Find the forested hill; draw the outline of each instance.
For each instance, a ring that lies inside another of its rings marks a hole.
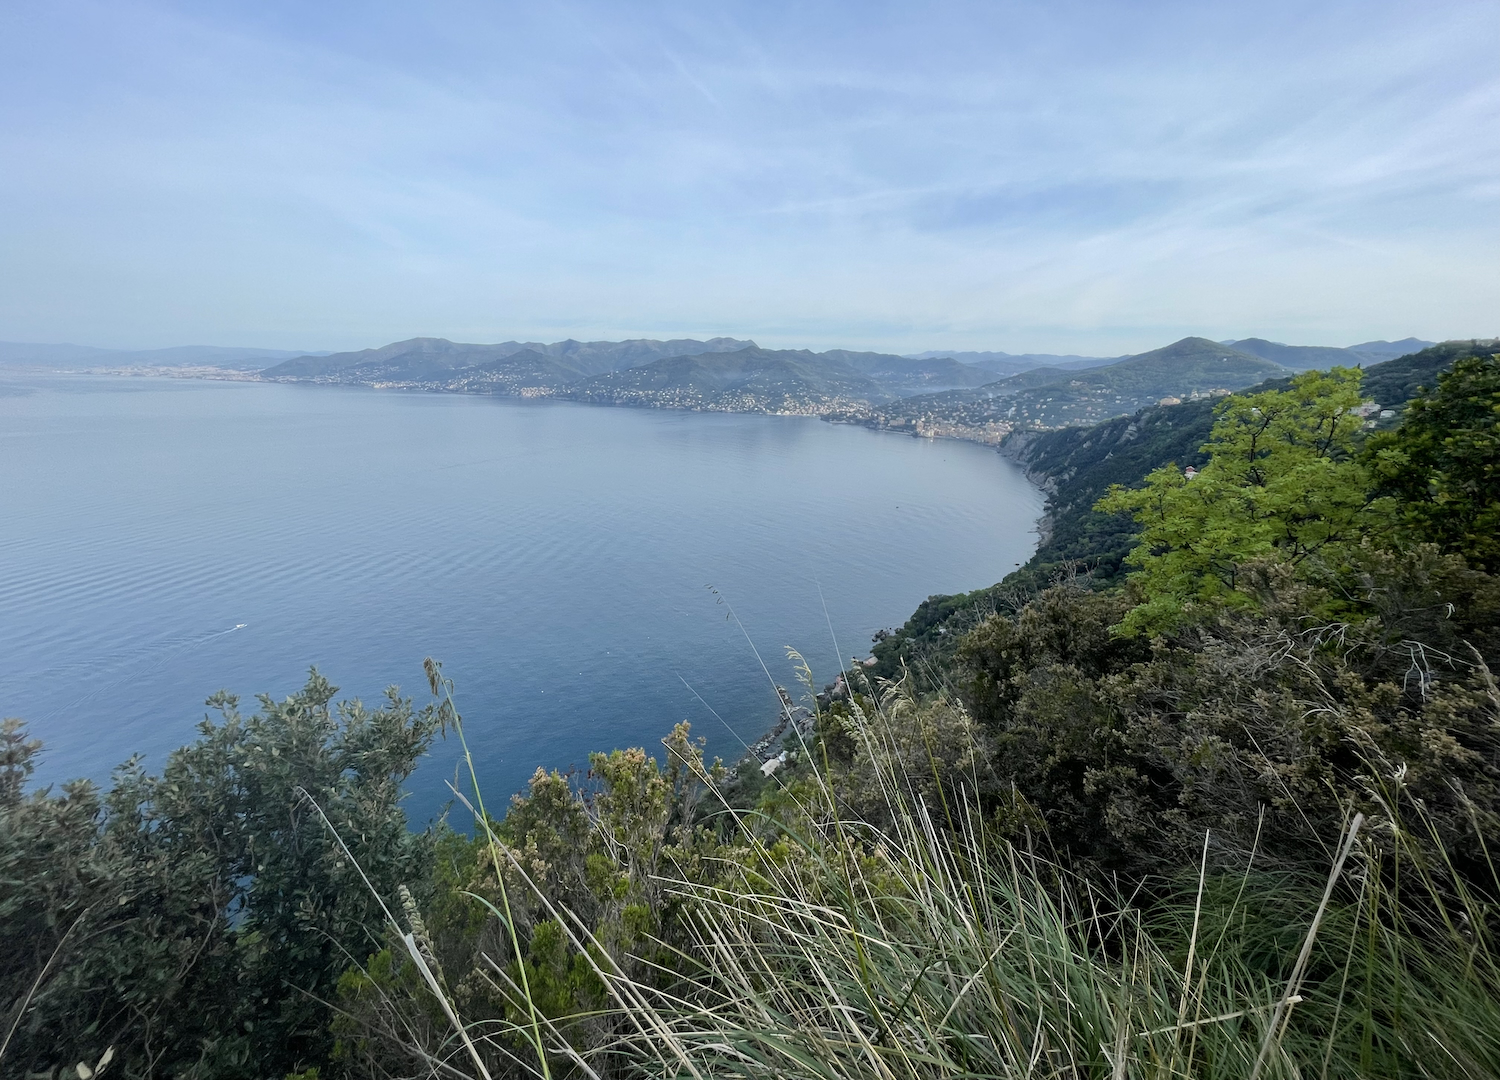
[[[754,346],[754,342],[721,337],[703,341],[693,339],[578,342],[571,339],[549,344],[511,341],[497,344],[460,343],[438,338],[415,338],[361,351],[295,357],[264,370],[262,376],[269,379],[364,383],[369,382],[424,384],[443,383],[469,368],[503,373],[505,360],[527,352],[540,359],[521,358],[519,365],[546,373],[547,382],[563,382],[676,355],[731,351]]]
[[[1269,341],[1261,338],[1251,338],[1224,342],[1240,351],[1247,352],[1295,370],[1307,370],[1340,366],[1358,366],[1374,364],[1416,353],[1437,343],[1410,337],[1394,342],[1382,340],[1366,342],[1347,347],[1298,346]]]
[[[1251,354],[1293,370],[1307,370],[1337,366],[1348,366],[1361,362],[1377,362],[1385,357],[1374,357],[1366,355],[1354,355],[1346,348],[1288,345],[1257,338],[1250,338],[1225,343],[1239,351]]]
[[[1133,416],[1117,418],[1089,428],[1070,428],[1038,433],[1016,433],[1005,448],[1049,493],[1043,538],[1027,569],[1039,580],[1050,579],[1064,564],[1077,563],[1098,579],[1113,580],[1122,573],[1122,560],[1135,542],[1136,530],[1128,518],[1096,512],[1092,506],[1113,484],[1136,485],[1151,471],[1172,461],[1184,468],[1205,463],[1201,449],[1213,424],[1213,400],[1149,407]],[[1373,408],[1370,419],[1373,426],[1392,427],[1401,409],[1423,387],[1433,388],[1439,374],[1463,356],[1487,354],[1495,348],[1495,342],[1470,341],[1442,343],[1401,358],[1376,364],[1365,370],[1360,389]],[[1287,385],[1286,377],[1263,383],[1251,391]],[[1380,411],[1394,413],[1382,421]]]
[[[1049,493],[1037,548],[1031,559],[999,585],[960,596],[935,596],[924,602],[905,626],[875,646],[881,675],[895,677],[902,657],[921,653],[957,631],[1008,594],[1028,594],[1061,578],[1080,575],[1101,584],[1118,582],[1124,575],[1124,559],[1138,540],[1138,527],[1127,515],[1101,513],[1093,507],[1112,485],[1137,486],[1152,471],[1168,464],[1201,468],[1206,460],[1201,448],[1209,438],[1217,399],[1207,398],[1170,405],[1157,405],[1092,426],[1010,434],[1001,451],[1015,460]],[[1398,423],[1404,406],[1460,358],[1494,353],[1500,341],[1449,341],[1365,368],[1360,391],[1374,406],[1368,424],[1386,430]],[[1246,390],[1250,392],[1287,386],[1290,376],[1282,376]]]
[[[817,412],[841,403],[854,405],[886,399],[893,395],[874,378],[841,361],[802,350],[766,350],[752,347],[732,352],[675,357],[587,379],[569,388],[564,395],[572,399],[599,403],[732,411]]]
[[[599,403],[707,410],[823,414],[838,410],[863,411],[897,397],[956,387],[974,387],[993,380],[993,373],[943,357],[914,359],[872,352],[762,349],[753,342],[728,338],[589,342],[470,344],[430,338],[417,338],[363,351],[291,359],[264,370],[261,377],[275,381],[304,381],[525,396],[550,396]]]
[[[907,355],[911,359],[926,359],[947,357],[990,372],[1002,377],[1044,367],[1066,370],[1079,370],[1111,364],[1128,358],[1128,354],[1110,357],[1096,357],[1073,354],[1050,354],[1034,353],[1016,354],[994,351],[959,351],[955,352],[929,351]]]
[[[1091,423],[1129,413],[1167,398],[1222,394],[1289,372],[1283,365],[1204,338],[1189,337],[1167,346],[1100,367],[1071,371],[1043,368],[1007,378],[970,391],[915,397],[877,409],[867,422],[878,427],[964,437],[987,441],[1016,429],[1046,429]]]

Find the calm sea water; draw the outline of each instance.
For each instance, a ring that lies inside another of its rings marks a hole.
[[[1011,464],[978,445],[920,440],[806,419],[623,409],[449,395],[147,378],[0,375],[0,715],[24,717],[47,747],[39,779],[104,778],[133,751],[158,768],[168,750],[192,739],[210,692],[290,694],[314,664],[349,695],[373,700],[392,682],[425,703],[424,656],[445,662],[489,791],[516,791],[536,768],[585,764],[588,751],[656,742],[683,718],[728,760],[775,719],[775,694],[751,642],[778,683],[795,686],[783,646],[799,648],[828,682],[841,655],[866,654],[873,631],[902,622],[926,595],[988,586],[1030,555],[1041,499]],[[440,744],[412,781],[412,818],[436,813],[457,759],[452,742]],[[749,641],[707,586],[732,604]]]

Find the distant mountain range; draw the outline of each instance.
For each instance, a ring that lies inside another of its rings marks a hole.
[[[1346,366],[1367,365],[1414,353],[1435,343],[1409,337],[1398,342],[1372,341],[1345,348],[1310,346],[1292,346],[1256,338],[1251,338],[1221,343],[1295,370],[1310,370],[1340,365]]]
[[[994,379],[992,373],[948,358],[914,360],[887,354],[844,351],[766,350],[752,342],[733,339],[603,342],[468,344],[420,337],[371,350],[290,359],[262,371],[263,378],[562,397],[591,402],[715,410],[823,413],[835,407],[862,406],[937,389],[979,386]]]
[[[486,381],[481,371],[502,385],[538,379],[538,387],[560,385],[589,376],[632,367],[668,357],[733,351],[755,346],[754,342],[721,337],[703,341],[693,339],[578,342],[571,339],[550,344],[510,341],[494,345],[458,343],[439,338],[415,338],[363,351],[301,356],[264,370],[266,378],[348,382],[429,384],[448,381],[473,368],[472,378]]]
[[[1344,348],[1313,346],[1291,346],[1256,338],[1218,342],[1295,370],[1377,362],[1413,353],[1434,343],[1410,337],[1397,342],[1373,341]],[[1128,355],[1109,357],[1095,357],[1070,354],[1010,354],[1003,352],[973,352],[930,351],[907,355],[915,359],[946,357],[1004,375],[1012,375],[1044,367],[1068,371],[1111,365],[1132,358]]]
[[[697,409],[791,413],[819,413],[841,404],[856,405],[889,399],[893,394],[878,381],[843,361],[800,350],[765,350],[752,346],[735,352],[666,358],[648,364],[587,379],[567,392],[569,398],[592,402]]]
[[[1051,354],[1010,354],[1002,352],[981,352],[965,351],[957,352],[929,351],[922,353],[906,355],[910,359],[929,359],[945,357],[988,371],[1003,375],[1011,375],[1043,367],[1064,370],[1076,370],[1107,365],[1128,357],[1122,356],[1108,358]]]
[[[1301,370],[1374,363],[1415,352],[1431,344],[1417,339],[1367,342],[1347,348],[1288,345],[1254,337],[1221,343],[1193,336],[1156,350],[1124,357],[931,351],[907,356],[870,352],[763,349],[753,341],[721,337],[709,339],[464,343],[438,338],[416,338],[355,352],[295,354],[276,350],[199,346],[137,351],[107,350],[79,346],[0,343],[0,362],[67,368],[218,367],[258,373],[265,380],[360,385],[566,399],[596,403],[706,410],[808,414],[919,434],[953,436],[997,443],[1014,430],[1043,430],[1091,424],[1159,403],[1213,397]]]
[[[950,435],[997,443],[1013,430],[1047,429],[1094,423],[1165,401],[1217,396],[1303,369],[1370,362],[1424,342],[1368,342],[1354,349],[1291,346],[1255,338],[1225,344],[1194,336],[1157,350],[1122,358],[990,353],[896,355],[866,352],[763,349],[754,342],[730,338],[543,343],[510,341],[489,346],[422,337],[367,350],[289,359],[263,370],[262,378],[559,398],[596,403],[702,410],[809,414],[926,435]]]
[[[674,357],[592,378],[568,389],[566,396],[580,400],[626,404],[667,404],[677,407],[821,414],[842,405],[859,406],[938,388],[973,387],[989,381],[991,374],[950,359],[911,360],[892,355],[834,350],[820,354],[805,350],[766,350],[753,346],[732,352]]]

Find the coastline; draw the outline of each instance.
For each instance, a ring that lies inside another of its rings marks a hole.
[[[847,409],[802,411],[664,404],[641,401],[603,401],[557,393],[498,393],[426,383],[369,383],[335,379],[265,378],[258,372],[199,365],[186,367],[157,365],[146,367],[117,367],[63,368],[28,366],[28,372],[47,375],[147,378],[321,386],[457,394],[469,397],[497,397],[520,401],[547,400],[574,404],[705,413],[813,417],[831,424],[857,426],[870,430],[922,439],[958,441],[990,449],[1019,467],[1026,480],[1045,497],[1056,489],[1050,478],[1031,472],[1022,454],[1035,435],[1030,432],[1008,432],[1004,438],[968,436],[957,430],[945,431],[893,427],[850,415]],[[807,707],[794,704],[784,687],[776,686],[781,703],[775,720],[731,766],[738,771],[754,761],[761,768],[785,755],[795,737],[810,732],[813,714]],[[824,704],[846,692],[844,672],[818,696]],[[1031,550],[1047,541],[1049,518],[1045,508],[1034,522],[1037,539]],[[910,612],[894,614],[897,626]],[[855,657],[850,664],[862,663]]]

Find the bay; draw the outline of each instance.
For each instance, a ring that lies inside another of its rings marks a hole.
[[[990,585],[1030,555],[1042,498],[1011,463],[977,444],[924,440],[802,418],[629,409],[458,395],[161,378],[36,374],[0,371],[0,715],[23,717],[45,746],[38,782],[84,776],[100,781],[135,751],[158,769],[169,750],[192,739],[210,692],[291,694],[314,664],[349,696],[373,702],[390,683],[425,704],[424,656],[444,661],[490,798],[520,789],[536,767],[586,766],[588,751],[657,742],[684,718],[727,760],[775,721],[774,681],[797,690],[785,646],[802,650],[822,683],[837,675],[841,656],[865,655],[876,629],[901,623],[924,597]],[[440,742],[410,783],[413,820],[438,813],[458,756],[453,741]]]

